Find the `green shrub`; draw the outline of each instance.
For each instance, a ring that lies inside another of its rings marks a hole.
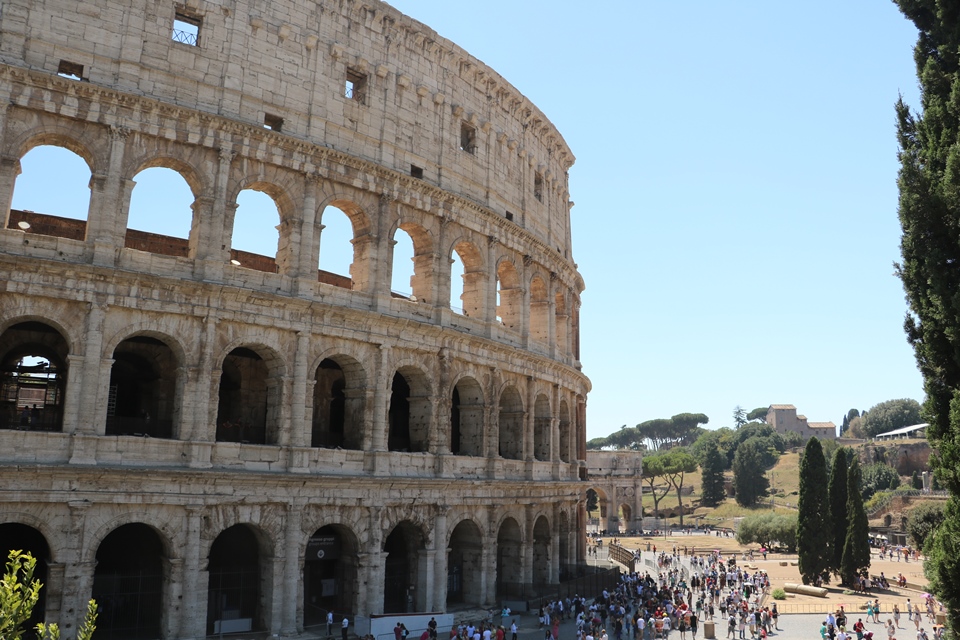
[[[772,597],[776,600],[786,600],[786,594],[783,588],[778,588],[773,590]]]

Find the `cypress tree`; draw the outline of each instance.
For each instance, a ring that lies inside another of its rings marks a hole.
[[[930,459],[949,494],[945,519],[928,548],[927,577],[948,612],[948,622],[955,635],[960,632],[960,295],[960,223],[960,19],[957,3],[934,0],[895,0],[901,11],[920,30],[914,58],[920,83],[922,114],[915,114],[900,100],[897,105],[900,170],[898,180],[900,195],[898,212],[903,230],[901,245],[902,261],[898,269],[910,309],[905,322],[907,337],[915,351],[926,394],[923,416],[929,424],[926,434],[937,454]]]
[[[827,498],[827,479],[826,462],[820,442],[815,436],[808,440],[799,469],[799,493],[796,540],[799,557],[799,568],[804,584],[810,584],[829,573],[833,559],[832,548],[832,531],[830,525],[830,510]]]
[[[725,499],[723,469],[724,465],[717,443],[712,441],[708,446],[701,467],[702,474],[701,505],[712,507],[719,505]]]
[[[847,525],[846,536],[841,563],[841,576],[843,583],[848,586],[854,586],[857,574],[870,567],[869,528],[868,520],[863,505],[860,488],[861,474],[858,460],[855,457],[847,473]]]
[[[840,575],[840,570],[847,529],[847,475],[848,461],[845,448],[841,447],[835,451],[828,491],[829,495],[830,527],[832,537],[831,546],[832,556],[830,568],[833,573]]]

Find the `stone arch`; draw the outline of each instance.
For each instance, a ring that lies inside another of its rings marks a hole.
[[[22,316],[15,322],[3,323],[7,325],[0,335],[0,427],[7,429],[61,431],[63,426],[64,408],[69,372],[69,346],[62,333],[44,319],[28,320]]]
[[[105,173],[110,159],[105,156],[109,149],[104,147],[103,140],[110,138],[102,136],[102,129],[94,134],[77,136],[77,130],[58,124],[47,123],[37,128],[32,128],[12,140],[7,148],[20,160],[28,153],[39,146],[52,146],[64,148],[74,153],[84,160],[92,174]],[[88,133],[85,128],[80,130],[84,134]]]
[[[434,255],[435,251],[435,242],[430,231],[419,222],[408,218],[400,218],[391,232],[391,238],[395,240],[398,229],[404,231],[411,239],[413,246],[413,274],[409,283],[413,298],[418,302],[432,304],[436,280]],[[392,269],[397,268],[396,259],[391,255],[391,261]]]
[[[178,257],[195,257],[200,242],[199,233],[199,216],[204,213],[198,205],[198,200],[206,189],[207,178],[201,175],[194,165],[186,160],[165,155],[142,158],[134,167],[133,172],[127,180],[129,190],[126,194],[125,233],[124,246],[128,248]],[[149,205],[144,203],[143,198],[150,198],[150,189],[156,190],[161,183],[165,190],[164,199],[165,216],[150,216]],[[163,177],[157,177],[162,171],[171,175]],[[140,195],[143,189],[148,189],[147,195]],[[146,213],[140,214],[141,207],[145,208]],[[145,172],[150,174],[143,178]]]
[[[530,336],[533,340],[545,344],[549,344],[549,314],[550,310],[548,288],[544,279],[537,274],[530,280]]]
[[[561,399],[559,406],[559,457],[562,462],[571,463],[571,455],[572,433],[569,409],[566,399]]]
[[[276,350],[268,346],[237,339],[230,345],[234,348],[225,349],[219,365],[220,373],[216,430],[216,440],[224,442],[245,442],[253,444],[278,444],[285,368],[282,358]]]
[[[483,565],[482,561],[484,541],[482,530],[472,519],[464,518],[453,526],[447,546],[448,552],[447,575],[447,606],[454,604],[480,606],[484,600],[482,588]]]
[[[317,247],[318,265],[322,265],[324,250],[324,239],[322,234],[323,220],[328,208],[335,208],[348,218],[351,226],[352,261],[347,274],[337,274],[319,270],[319,279],[323,283],[359,291],[369,291],[374,284],[370,281],[372,265],[376,257],[376,238],[373,223],[367,211],[378,211],[378,202],[362,191],[351,192],[338,190],[319,199],[317,221]]]
[[[541,393],[536,396],[534,407],[534,459],[541,461],[551,461],[551,441],[552,419],[549,399],[546,394]]]
[[[532,533],[532,581],[535,587],[541,587],[550,583],[551,579],[551,565],[554,561],[551,555],[552,532],[548,519],[541,514],[535,521]]]
[[[631,505],[625,502],[618,505],[618,514],[619,528],[621,533],[630,528],[629,526],[634,520],[633,509]]]
[[[416,365],[404,365],[397,369],[392,379],[391,396],[388,411],[388,451],[411,451],[424,452],[428,450],[432,415],[431,390],[432,386],[431,381],[425,372]]]
[[[182,372],[185,365],[183,349],[177,340],[168,335],[150,329],[141,329],[116,342],[110,357],[113,361],[108,392],[106,435],[145,435],[162,438],[178,438],[184,385]]]
[[[556,291],[555,298],[555,343],[560,353],[565,355],[569,353],[568,338],[569,311],[564,291]]]
[[[207,611],[207,635],[238,632],[266,630],[267,624],[265,613],[271,611],[272,585],[272,551],[261,528],[245,523],[237,523],[223,530],[211,543],[207,557],[208,584]]]
[[[404,520],[397,524],[384,539],[382,551],[385,555],[384,562],[384,590],[383,613],[402,613],[422,610],[425,605],[427,596],[425,587],[427,582],[425,572],[420,570],[421,557],[426,548],[427,536],[422,528],[409,520]]]
[[[314,379],[311,428],[311,446],[328,448],[337,447],[357,450],[362,448],[365,400],[365,391],[367,387],[367,376],[361,362],[354,357],[338,351],[328,350],[329,354],[319,360],[314,368]]]
[[[519,273],[513,262],[508,258],[501,258],[497,264],[497,291],[498,299],[496,316],[503,326],[514,331],[521,331],[521,325],[523,298],[524,294]]]
[[[482,253],[474,242],[466,237],[460,237],[452,243],[447,254],[451,264],[455,254],[463,267],[462,284],[459,288],[451,286],[451,307],[456,311],[458,307],[463,315],[483,319],[484,315],[487,280],[485,264]],[[456,294],[458,288],[460,293]]]
[[[327,611],[356,612],[359,590],[358,578],[360,546],[358,538],[352,529],[339,523],[329,523],[317,528],[306,541],[303,556],[303,625],[307,627],[324,624]]]
[[[97,635],[104,638],[150,638],[162,636],[164,612],[170,608],[165,588],[170,578],[165,569],[169,567],[167,549],[163,536],[154,527],[138,522],[129,522],[112,530],[99,542],[96,552],[96,566],[93,579],[92,598],[98,602]]]
[[[483,389],[479,382],[471,376],[463,375],[456,382],[453,388],[451,403],[451,417],[450,450],[454,455],[481,456],[485,454],[483,447],[484,441],[484,419],[485,411]]]
[[[502,389],[499,400],[498,423],[498,432],[499,454],[503,458],[519,460],[523,459],[523,444],[524,422],[525,413],[521,394],[513,385],[507,385]]]
[[[5,565],[11,551],[16,550],[31,554],[36,560],[34,579],[38,581],[43,585],[48,585],[49,565],[52,561],[51,548],[47,538],[39,528],[18,522],[12,522],[2,519],[0,524],[0,551]],[[25,622],[22,628],[33,629],[39,623],[45,621],[46,605],[48,588],[43,588],[29,618]]]
[[[499,597],[522,597],[524,592],[524,583],[522,557],[522,551],[524,542],[521,528],[516,519],[508,515],[501,522],[497,530],[497,559],[496,592]]]
[[[592,512],[587,512],[587,517],[597,522],[593,523],[601,530],[605,528],[604,524],[608,516],[610,505],[610,500],[606,492],[600,487],[591,485],[585,489],[584,497],[585,503],[589,503],[589,499],[588,492],[593,491],[597,496],[597,510]],[[597,514],[599,511],[599,517]]]

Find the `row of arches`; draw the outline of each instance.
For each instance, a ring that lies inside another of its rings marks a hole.
[[[70,562],[71,552],[51,543],[39,528],[15,520],[0,525],[4,557],[12,548],[29,552],[38,559],[36,577],[45,585],[31,624],[60,615],[61,624],[74,622],[70,598],[83,602],[92,597],[98,604],[97,636],[107,640],[188,637],[249,631],[299,631],[324,624],[327,611],[346,616],[444,610],[458,606],[484,606],[499,598],[532,592],[558,581],[561,569],[569,565],[576,551],[568,512],[560,511],[554,526],[541,514],[526,528],[513,516],[502,517],[493,533],[471,518],[460,519],[446,532],[407,520],[399,522],[369,547],[350,526],[340,523],[325,524],[296,540],[278,540],[257,523],[238,523],[217,532],[215,536],[175,540],[157,527],[135,519],[117,526],[87,548],[76,550],[79,562]],[[65,593],[66,584],[87,585],[84,593]],[[296,544],[293,555],[282,544]],[[439,545],[430,537],[443,536]],[[182,596],[193,597],[179,606]]]
[[[237,339],[210,360],[209,369],[190,378],[188,372],[204,365],[189,354],[195,350],[166,333],[142,328],[106,341],[101,375],[109,380],[92,385],[101,394],[93,430],[104,435],[129,435],[270,445],[434,453],[526,460],[576,462],[582,425],[570,405],[578,399],[566,390],[527,378],[494,380],[492,373],[468,367],[450,375],[447,383],[437,380],[440,374],[416,360],[382,371],[363,349],[321,352],[305,370],[306,378],[291,380],[290,372],[298,368],[283,356],[280,345]],[[58,431],[75,429],[78,406],[69,407],[70,388],[79,383],[83,370],[68,339],[51,320],[19,318],[9,321],[0,338],[0,426],[11,429]],[[190,420],[194,413],[185,410],[186,401],[200,391],[209,393],[211,422]],[[303,410],[295,414],[291,407],[298,384],[302,392]]]
[[[272,272],[343,288],[451,309],[453,313],[494,324],[565,356],[576,356],[577,292],[556,277],[550,266],[535,264],[529,255],[522,255],[466,227],[399,203],[330,181],[285,174],[282,169],[213,151],[173,149],[152,139],[138,141],[154,147],[152,155],[127,141],[128,135],[114,135],[115,144],[101,149],[78,138],[47,134],[23,137],[16,147],[17,159],[0,165],[0,203],[6,190],[10,209],[5,226],[35,234],[52,235],[185,258],[231,263],[237,268]],[[113,156],[124,158],[116,170]],[[116,193],[106,193],[112,180]]]

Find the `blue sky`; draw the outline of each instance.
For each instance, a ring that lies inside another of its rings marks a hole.
[[[922,383],[901,327],[907,307],[892,265],[899,257],[894,103],[900,93],[911,106],[918,104],[912,49],[917,34],[892,3],[861,0],[790,2],[660,2],[616,0],[589,6],[572,0],[505,1],[394,0],[391,4],[456,43],[500,73],[550,117],[578,158],[571,175],[574,256],[586,281],[582,312],[582,362],[594,386],[588,400],[588,438],[603,436],[622,426],[688,411],[707,413],[711,427],[730,426],[733,409],[791,402],[812,421],[840,421],[849,408],[865,409],[885,399],[908,397],[922,400]],[[138,176],[131,206],[131,227],[162,232],[189,230],[189,189],[145,173]],[[36,152],[25,157],[13,207],[69,215],[70,186],[30,187],[32,167],[53,162]],[[349,258],[346,226],[326,214],[321,268],[344,274]],[[250,191],[241,200],[237,219],[273,207],[267,197]],[[253,240],[246,250],[274,253],[276,220],[252,236],[274,244],[269,252]],[[399,269],[392,288],[409,291],[409,268]],[[80,164],[78,189],[85,190],[89,172]],[[398,265],[409,265],[402,240]],[[153,214],[156,202],[164,204],[164,215]]]

